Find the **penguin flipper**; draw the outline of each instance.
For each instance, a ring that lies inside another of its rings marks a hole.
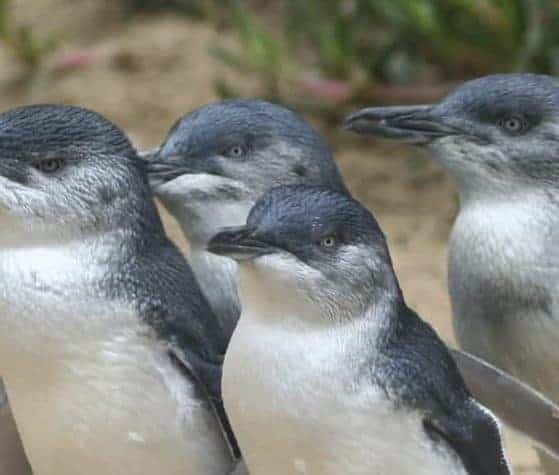
[[[504,423],[515,430],[530,438],[536,446],[559,460],[559,407],[531,387],[484,361],[466,352],[451,348],[451,353],[470,391],[479,402],[488,408]]]
[[[448,444],[455,452],[461,460],[469,475],[511,475],[511,470],[502,450],[500,429],[497,422],[490,412],[471,398],[454,414],[450,414],[446,417],[440,417],[426,416],[423,421],[424,430],[435,441]]]
[[[224,438],[227,443],[232,459],[233,463],[238,463],[242,458],[239,447],[224,408],[220,390],[221,374],[222,369],[220,365],[201,360],[198,356],[191,352],[186,358],[180,351],[170,347],[170,357],[181,370],[186,375],[196,383],[198,389],[207,402],[215,416]]]

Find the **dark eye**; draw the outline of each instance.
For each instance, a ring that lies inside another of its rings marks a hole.
[[[246,148],[241,145],[235,145],[230,147],[230,148],[226,150],[225,155],[232,158],[239,158],[245,155],[245,149]]]
[[[64,159],[58,158],[48,159],[39,161],[34,164],[35,168],[42,172],[47,174],[51,174],[57,172],[63,167],[65,163]]]
[[[336,238],[333,236],[324,236],[320,241],[320,245],[325,248],[331,248],[335,246],[336,244]]]
[[[503,119],[498,123],[503,129],[512,134],[520,134],[526,129],[528,124],[524,118],[519,116],[511,116]]]

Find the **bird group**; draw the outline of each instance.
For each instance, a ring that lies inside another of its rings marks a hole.
[[[138,153],[122,130],[95,112],[74,106],[40,105],[16,108],[0,114],[0,370],[23,449],[18,460],[0,460],[0,475],[75,475],[300,475],[502,475],[511,473],[496,417],[533,440],[546,475],[559,474],[559,191],[559,82],[548,76],[509,73],[468,81],[435,105],[366,108],[346,118],[345,129],[429,147],[456,183],[461,204],[449,244],[449,287],[455,332],[463,351],[449,350],[428,324],[406,305],[383,233],[373,215],[351,195],[324,140],[305,121],[286,108],[260,100],[230,100],[204,106],[178,119],[159,148]],[[186,259],[165,234],[154,197],[175,217],[191,247]],[[19,443],[5,407],[0,434]]]

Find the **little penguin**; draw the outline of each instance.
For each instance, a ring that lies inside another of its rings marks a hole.
[[[166,237],[153,200],[143,163],[122,130],[97,113],[75,106],[39,105],[13,109],[0,114],[0,353],[0,369],[31,466],[36,475],[154,475],[222,475],[228,473],[239,453],[222,406],[220,391],[221,367],[225,346],[219,324],[184,257]]]
[[[455,333],[462,348],[515,376],[541,392],[555,404],[559,404],[559,104],[559,81],[550,76],[530,74],[498,74],[471,80],[458,87],[437,104],[370,108],[355,112],[346,119],[346,128],[358,133],[378,135],[428,147],[456,184],[461,208],[454,223],[449,242],[448,277]],[[559,461],[545,461],[549,474],[559,475]],[[559,423],[555,417],[555,431],[559,435]]]
[[[395,274],[384,236],[371,212],[349,196],[323,187],[298,185],[275,187],[256,202],[244,226],[223,229],[208,242],[208,251],[235,259],[239,265],[242,312],[225,357],[222,382],[224,403],[251,475],[324,474],[509,475],[496,419],[471,396],[447,348],[428,324],[406,305]]]

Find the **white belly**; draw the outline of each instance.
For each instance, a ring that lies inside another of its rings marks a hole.
[[[117,354],[108,345],[91,359],[94,348],[84,348],[89,354],[80,361],[74,358],[60,362],[54,367],[48,363],[35,362],[32,367],[16,365],[5,373],[8,392],[24,445],[36,475],[113,474],[167,474],[171,475],[206,474],[222,475],[228,469],[230,461],[212,413],[195,397],[193,385],[179,374],[162,351],[145,352],[145,347],[127,345],[127,355]]]
[[[356,382],[351,376],[352,369],[346,353],[351,342],[328,330],[301,332],[288,331],[243,315],[231,341],[225,361],[223,387],[225,404],[251,475],[274,475],[305,474],[309,475],[372,474],[456,475],[466,473],[456,456],[436,447],[423,431],[419,414],[400,409],[396,410],[381,390],[372,386],[369,381]]]
[[[41,250],[33,255],[25,254],[20,262],[15,262],[14,254],[0,257],[0,373],[4,376],[10,400],[26,452],[36,475],[223,475],[230,467],[230,458],[214,417],[196,396],[192,383],[184,378],[168,358],[165,346],[148,334],[134,311],[122,305],[106,303],[91,297],[90,287],[71,274],[70,259]],[[84,263],[80,277],[92,275],[97,269]],[[42,258],[48,259],[49,267],[40,265]]]

